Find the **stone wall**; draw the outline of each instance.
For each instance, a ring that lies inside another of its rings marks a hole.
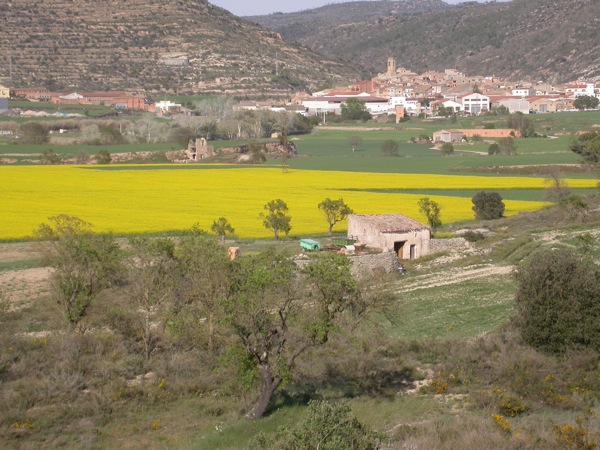
[[[473,246],[462,237],[455,237],[457,238],[441,239],[430,239],[429,244],[430,253],[451,252],[460,251],[464,251],[465,249],[469,249]]]
[[[390,273],[396,273],[399,265],[398,258],[394,252],[385,252],[383,253],[366,254],[352,255],[348,256],[352,262],[351,273],[358,279],[377,278]]]
[[[387,252],[383,253],[347,255],[351,262],[351,272],[354,277],[360,280],[362,279],[377,278],[390,273],[397,273],[399,264],[396,254],[393,252]],[[306,255],[302,255],[294,259],[294,262],[301,268],[310,262],[310,258]]]

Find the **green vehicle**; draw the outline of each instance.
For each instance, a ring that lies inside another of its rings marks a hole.
[[[301,248],[308,251],[320,251],[321,247],[319,242],[315,240],[311,239],[301,239],[300,244]]]

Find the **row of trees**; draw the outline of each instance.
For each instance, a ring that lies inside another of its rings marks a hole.
[[[126,299],[120,308],[111,310],[110,326],[130,344],[132,350],[149,360],[158,353],[166,351],[168,341],[177,337],[194,336],[187,345],[224,356],[214,360],[228,366],[237,374],[238,382],[251,392],[258,387],[257,399],[247,416],[255,419],[264,415],[276,390],[291,378],[299,361],[310,349],[325,345],[333,333],[356,327],[374,311],[382,311],[387,303],[386,297],[376,290],[362,290],[350,272],[350,262],[346,257],[333,253],[319,254],[302,268],[273,249],[251,256],[229,259],[226,249],[215,240],[196,228],[176,239],[136,237],[129,239],[126,245],[119,245],[111,234],[96,234],[90,224],[76,217],[62,215],[49,218],[38,230],[46,263],[52,267],[52,294],[62,310],[70,332],[83,331],[93,303],[107,301],[106,293]]]
[[[264,211],[260,215],[265,228],[273,231],[275,240],[279,240],[280,232],[284,232],[287,235],[291,229],[291,218],[287,204],[282,199],[276,199],[267,203],[264,207]],[[335,224],[346,219],[348,215],[352,214],[353,210],[344,202],[342,198],[335,200],[328,198],[319,203],[318,207],[328,224],[328,232],[331,236]]]
[[[318,117],[308,118],[298,114],[263,110],[257,111],[242,110],[236,111],[227,109],[223,111],[216,107],[209,108],[195,116],[177,116],[168,122],[157,118],[151,114],[146,114],[138,120],[106,121],[92,120],[88,122],[82,121],[80,127],[80,143],[88,145],[111,145],[129,143],[145,143],[176,142],[182,147],[186,147],[189,140],[198,136],[205,136],[208,140],[258,139],[269,138],[275,132],[290,134],[308,132],[319,121]],[[51,124],[39,122],[26,122],[20,128],[19,134],[21,143],[39,145],[49,142]]]

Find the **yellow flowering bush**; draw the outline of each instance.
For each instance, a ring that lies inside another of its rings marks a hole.
[[[112,231],[116,233],[142,233],[189,229],[195,223],[207,231],[215,219],[225,216],[236,230],[236,235],[243,238],[268,237],[272,234],[263,227],[259,215],[267,201],[280,198],[288,204],[292,221],[291,235],[321,234],[327,232],[327,224],[316,206],[325,198],[341,198],[358,214],[401,213],[420,221],[426,220],[418,211],[417,201],[424,195],[382,192],[406,189],[431,190],[429,197],[441,205],[444,224],[473,218],[471,198],[435,195],[435,189],[475,189],[546,188],[542,179],[519,177],[493,177],[365,173],[295,170],[284,173],[280,169],[246,167],[197,169],[192,166],[158,165],[103,167],[77,166],[0,166],[1,207],[0,212],[0,239],[10,239],[30,236],[35,228],[49,217],[60,214],[74,215],[95,225],[98,231]],[[545,203],[505,200],[507,215],[540,209]],[[594,180],[568,180],[571,187],[595,187]],[[335,230],[343,231],[342,223]]]

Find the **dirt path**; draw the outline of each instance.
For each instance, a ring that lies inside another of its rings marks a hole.
[[[511,273],[515,266],[502,266],[486,265],[484,266],[473,266],[448,270],[447,268],[435,275],[430,274],[411,277],[402,278],[398,280],[398,289],[393,292],[402,293],[431,288],[455,284],[470,280],[482,278],[507,275]]]

